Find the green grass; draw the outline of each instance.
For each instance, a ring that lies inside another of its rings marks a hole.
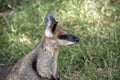
[[[63,47],[60,51],[58,59],[60,75],[61,76],[61,80],[120,80],[120,14],[120,7],[118,3],[116,2],[119,2],[114,0],[108,1],[110,0],[103,1],[105,0],[99,0],[95,2],[91,0],[91,2],[87,0],[54,0],[56,1],[49,0],[39,1],[41,0],[30,1],[26,3],[23,1],[21,1],[19,6],[15,6],[19,4],[15,2],[18,0],[14,0],[14,5],[11,5],[12,10],[10,11],[9,16],[4,16],[0,21],[0,63],[10,64],[12,63],[32,50],[32,49],[40,40],[45,28],[43,21],[45,13],[49,11],[54,13],[59,23],[59,25],[68,30],[79,37],[80,41],[77,45],[65,47]]]

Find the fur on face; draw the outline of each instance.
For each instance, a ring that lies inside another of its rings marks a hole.
[[[75,44],[80,41],[79,40],[78,38],[67,31],[57,26],[57,22],[58,23],[52,13],[51,14],[50,12],[46,14],[45,19],[44,21],[46,25],[45,35],[48,39],[49,37],[51,41],[60,46],[69,45]]]

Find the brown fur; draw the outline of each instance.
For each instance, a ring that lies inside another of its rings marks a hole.
[[[56,64],[57,62],[58,48],[53,46],[56,44],[50,44],[50,43],[46,37],[44,35],[42,43],[38,44],[39,45],[35,48],[27,55],[21,59],[15,64],[10,72],[6,78],[6,80],[42,80],[42,78],[40,77],[50,78],[59,76],[58,75],[57,70],[57,66]],[[37,67],[37,71],[32,68],[33,64],[31,64],[35,61],[36,61],[35,66]],[[40,74],[42,75],[39,75]]]
[[[10,65],[0,64],[0,80],[4,80],[5,77],[8,73],[12,66],[13,65]]]
[[[46,31],[47,37],[45,34],[42,38],[41,42],[28,54],[22,58],[18,60],[18,61],[12,68],[9,72],[7,76],[6,75],[5,80],[59,80],[59,75],[57,69],[57,59],[60,46],[67,45],[68,45],[72,42],[70,41],[65,40],[61,40],[57,37],[62,34],[69,34],[68,32],[59,27],[55,27],[55,28],[54,32],[51,32],[52,26],[54,26],[54,22],[55,22],[54,18],[52,14],[48,13],[47,17],[46,18],[48,18],[48,20],[46,19],[46,24],[53,25],[51,26],[47,26],[46,30],[44,30],[49,32],[47,33]],[[76,37],[76,39],[78,43],[78,39]],[[49,33],[51,34],[49,37]]]
[[[50,78],[55,77],[56,79],[57,80],[57,79],[59,76],[57,70],[57,59],[59,47],[59,44],[56,43],[56,39],[58,39],[57,35],[58,37],[58,35],[63,33],[63,31],[58,28],[55,33],[54,37],[53,38],[49,38],[45,36],[43,38],[40,44],[37,44],[39,45],[35,48],[27,55],[21,59],[15,64],[10,72],[6,78],[6,80],[42,80],[42,77]],[[36,65],[37,69],[37,71],[35,71],[32,67],[32,63],[35,61],[37,61]],[[42,75],[39,75],[40,74]]]

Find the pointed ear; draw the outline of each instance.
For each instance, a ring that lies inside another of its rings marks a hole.
[[[46,26],[45,35],[48,37],[53,37],[55,29],[56,29],[57,23],[57,22],[54,17],[52,13],[51,14],[50,12],[46,14],[44,21]]]
[[[55,18],[51,12],[48,12],[45,16],[44,21],[46,26],[49,27],[56,23],[56,22]]]
[[[52,24],[51,30],[53,34],[55,30],[57,26],[57,24],[59,22],[57,22],[53,25]]]

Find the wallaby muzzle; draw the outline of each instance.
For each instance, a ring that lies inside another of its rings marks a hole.
[[[79,42],[79,39],[75,36],[71,34],[66,34],[62,35],[59,35],[59,39],[61,39],[69,41],[76,43]]]

